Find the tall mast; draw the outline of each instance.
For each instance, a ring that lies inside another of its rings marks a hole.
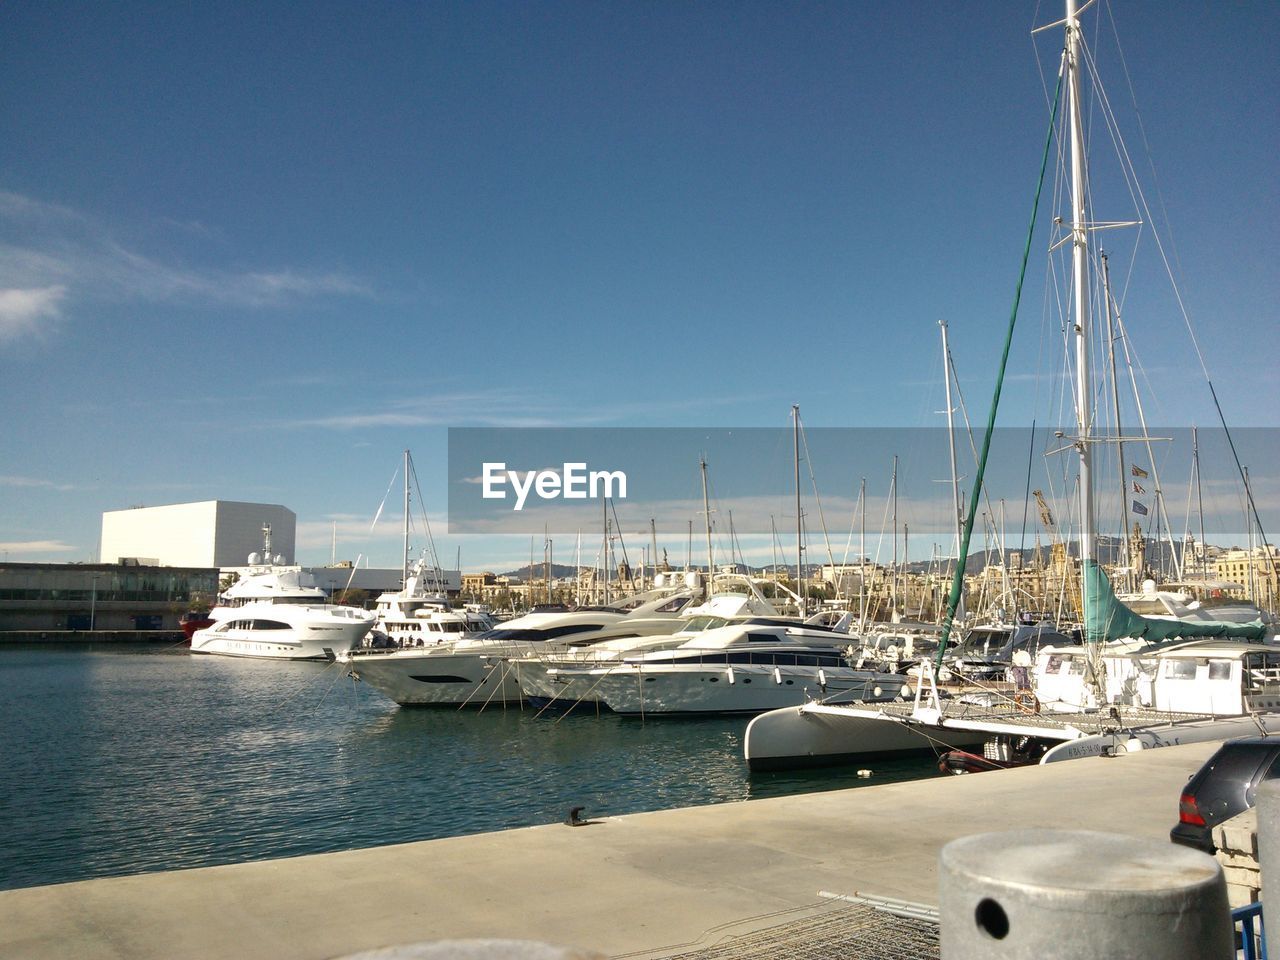
[[[772,561],[773,579],[775,586],[775,592],[778,578],[777,569],[777,543],[778,545],[776,525],[773,515],[770,516],[771,524],[771,551]]]
[[[807,611],[807,599],[805,595],[805,585],[803,567],[803,527],[801,511],[799,435],[799,404],[792,404],[795,484],[796,534],[797,564],[797,579],[800,617],[804,617]]]
[[[859,631],[861,635],[865,630],[867,608],[867,597],[866,564],[867,560],[866,547],[866,517],[865,484],[865,478],[861,478],[859,500],[861,506],[860,517],[860,548],[861,558],[860,581],[860,602]]]
[[[1072,221],[1074,335],[1076,350],[1076,400],[1079,436],[1077,440],[1080,493],[1080,557],[1082,574],[1082,610],[1086,617],[1092,605],[1088,593],[1089,578],[1085,569],[1095,561],[1094,529],[1095,523],[1092,472],[1092,381],[1090,365],[1089,278],[1086,182],[1087,177],[1080,75],[1080,31],[1076,0],[1065,0],[1066,57],[1065,62],[1070,137]]]
[[[1207,554],[1205,541],[1203,503],[1200,473],[1200,465],[1198,447],[1198,435],[1197,428],[1192,426],[1194,478],[1197,496],[1200,539],[1199,547],[1200,551],[1200,570],[1202,579],[1207,576]]]
[[[707,568],[706,595],[710,597],[714,574],[711,525],[707,479],[707,465],[704,455],[700,459],[701,477],[707,553]]]
[[[651,565],[653,577],[652,582],[656,583],[656,577],[658,570],[658,555],[656,539],[656,526],[655,519],[651,517],[650,521],[651,543]]]
[[[892,540],[893,544],[890,585],[890,619],[893,620],[897,610],[898,562],[898,531],[897,508],[897,470],[898,458],[896,454],[893,459],[893,468],[891,482],[892,506]]]
[[[1112,297],[1109,279],[1109,267],[1107,255],[1100,251],[1108,342],[1108,354],[1115,433],[1119,437],[1123,435],[1120,412],[1116,354],[1115,348],[1116,332],[1113,316],[1118,314],[1118,306]],[[1122,531],[1126,571],[1125,578],[1125,588],[1132,590],[1136,581],[1137,559],[1129,529],[1129,480],[1127,476],[1123,442],[1117,442],[1117,462],[1120,480]]]
[[[410,514],[409,510],[410,496],[409,470],[410,464],[410,451],[406,449],[403,455],[403,471],[404,475],[403,494],[403,540],[402,563],[402,587],[407,586],[409,565],[409,536]]]
[[[603,603],[607,605],[610,600],[609,584],[610,578],[610,527],[608,513],[608,499],[602,497],[603,537],[601,553],[603,580]]]
[[[941,331],[944,369],[945,397],[949,446],[949,452],[953,494],[953,515],[955,523],[955,550],[958,558],[962,533],[963,519],[959,487],[953,416],[954,409],[952,404],[950,359],[947,324],[945,320],[938,320]]]

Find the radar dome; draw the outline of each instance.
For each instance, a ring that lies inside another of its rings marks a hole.
[[[249,554],[247,559],[249,565],[258,565],[262,563],[262,557],[257,551]]]
[[[276,565],[283,565],[285,560],[284,555],[276,554],[271,558],[271,562]]]

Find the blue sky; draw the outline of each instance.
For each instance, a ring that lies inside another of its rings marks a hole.
[[[447,426],[785,426],[794,402],[810,426],[939,426],[942,391],[936,320],[947,318],[967,403],[982,418],[1021,255],[1060,38],[1029,31],[1059,15],[1056,6],[835,3],[79,4],[6,3],[0,13],[0,393],[0,544],[9,560],[87,560],[95,555],[103,509],[216,498],[284,503],[299,514],[299,559],[325,562],[335,520],[341,556],[398,564],[396,530],[369,527],[404,447],[412,448],[432,515],[442,514]],[[1277,426],[1275,222],[1280,19],[1273,4],[1132,4],[1090,11],[1086,30],[1150,202],[1225,410],[1234,425]],[[1132,274],[1121,238],[1126,320],[1141,360],[1152,422],[1213,424],[1214,413],[1147,229]],[[1002,423],[1053,415],[1058,335],[1043,278],[1048,233],[1038,233]],[[527,556],[527,540],[437,538],[447,558],[461,541],[464,567],[495,566]],[[1100,162],[1093,195],[1102,220],[1135,218],[1127,190],[1104,188]],[[887,464],[866,464],[872,496],[887,493]],[[1273,477],[1257,477],[1261,501],[1280,501]],[[821,478],[847,493],[857,478]]]

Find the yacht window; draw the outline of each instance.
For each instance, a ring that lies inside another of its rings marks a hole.
[[[728,621],[725,618],[707,615],[690,617],[685,626],[681,628],[680,633],[686,633],[699,632],[715,628],[726,625]]]
[[[541,632],[546,639],[551,639],[592,631],[598,631],[604,628],[604,624],[574,624],[555,627],[550,627]]]
[[[1158,599],[1127,599],[1123,605],[1135,613],[1143,615],[1169,616],[1169,611],[1165,604]]]
[[[663,604],[655,608],[655,612],[662,613],[674,613],[679,611],[687,605],[691,598],[687,596],[675,597]]]
[[[251,621],[250,629],[257,630],[285,630],[290,629],[289,624],[278,621],[259,619]]]
[[[1231,677],[1231,667],[1232,661],[1226,660],[1211,660],[1209,663],[1209,680],[1229,680]]]
[[[747,634],[749,642],[759,642],[770,643],[779,642],[780,638],[774,634],[765,634],[750,632]]]
[[[1171,679],[1195,679],[1197,663],[1193,660],[1173,659],[1165,662],[1164,677]]]

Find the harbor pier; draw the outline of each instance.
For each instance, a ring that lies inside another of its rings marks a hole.
[[[1204,742],[1113,758],[1092,758],[1018,769],[614,817],[574,827],[563,823],[345,852],[22,889],[0,893],[0,957],[40,960],[73,956],[87,960],[146,960],[177,957],[320,960],[385,946],[436,939],[493,937],[536,940],[594,950],[609,956],[660,950],[703,940],[713,928],[787,913],[819,903],[819,890],[937,904],[938,853],[947,842],[974,833],[1031,828],[1086,829],[1164,840],[1176,821],[1179,789],[1218,745]]]

